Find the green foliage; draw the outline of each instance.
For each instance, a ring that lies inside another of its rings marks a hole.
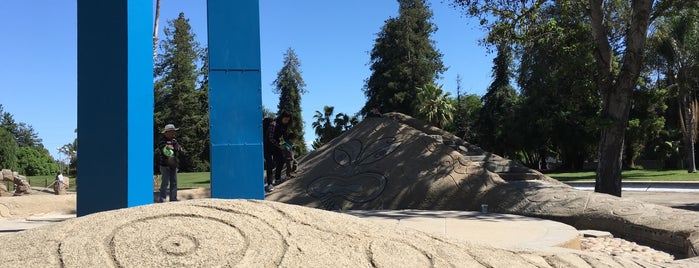
[[[472,142],[476,141],[478,139],[475,127],[476,122],[477,122],[483,105],[481,101],[481,96],[474,94],[464,95],[456,93],[458,94],[456,99],[451,99],[455,108],[454,117],[452,124],[446,126],[445,129],[453,132],[458,136],[467,141]]]
[[[387,19],[379,34],[371,51],[370,68],[373,74],[367,79],[364,92],[368,100],[361,112],[365,113],[375,106],[382,106],[382,112],[394,111],[414,116],[421,104],[416,101],[418,88],[434,82],[446,69],[441,60],[442,55],[435,47],[435,43],[430,37],[438,28],[431,22],[432,12],[425,0],[399,0],[399,17]]]
[[[38,172],[50,174],[53,170],[50,165],[56,166],[48,151],[44,147],[40,138],[31,125],[21,122],[16,122],[12,114],[5,112],[1,104],[0,106],[0,167],[14,169],[22,174],[29,174],[25,172]],[[40,155],[38,158],[35,153]]]
[[[505,44],[498,47],[498,54],[494,60],[493,73],[494,80],[488,88],[486,93],[482,98],[483,106],[480,113],[477,125],[479,139],[478,144],[486,150],[505,157],[513,155],[514,151],[514,147],[509,136],[511,132],[518,97],[516,92],[510,84],[510,79],[511,73],[509,69],[512,64],[511,48]]]
[[[600,100],[597,94],[593,79],[595,62],[592,53],[592,44],[589,39],[590,31],[582,19],[585,15],[581,10],[568,8],[564,6],[550,6],[541,13],[541,19],[548,22],[546,38],[532,43],[519,44],[520,58],[517,80],[522,93],[521,102],[517,110],[514,128],[518,130],[518,135],[514,136],[515,142],[522,152],[523,160],[529,167],[545,169],[542,160],[549,156],[558,156],[562,161],[562,169],[580,169],[586,160],[594,158],[599,132],[599,120]]]
[[[156,79],[154,87],[154,131],[156,144],[161,136],[161,129],[167,124],[171,123],[180,128],[177,134],[177,140],[183,146],[184,150],[180,160],[180,169],[184,171],[205,171],[209,169],[209,154],[208,77],[206,70],[207,59],[202,57],[205,53],[194,39],[189,20],[185,18],[184,14],[180,13],[177,19],[168,21],[168,26],[164,29],[165,37],[161,42],[160,47],[163,53],[158,55],[153,73]],[[204,68],[198,69],[197,64],[202,59]]]
[[[277,73],[277,77],[273,83],[275,87],[275,93],[280,94],[278,106],[278,114],[285,111],[291,114],[291,125],[287,132],[295,134],[297,138],[297,142],[294,148],[296,155],[300,157],[307,153],[307,148],[304,137],[304,132],[303,128],[304,124],[301,114],[301,94],[306,93],[305,87],[306,85],[301,75],[300,62],[293,49],[289,48],[284,55],[284,65],[281,70]]]
[[[666,102],[668,98],[667,90],[641,89],[634,91],[634,105],[630,113],[630,118],[627,130],[625,142],[624,161],[624,165],[630,168],[635,168],[635,160],[639,158],[647,146],[653,147],[657,146],[665,127],[665,119],[663,116],[667,108]]]
[[[686,5],[683,9],[667,9],[664,17],[659,18],[653,31],[648,41],[648,58],[654,59],[652,63],[659,73],[664,74],[664,81],[660,82],[661,86],[667,86],[670,95],[676,99],[677,107],[672,109],[679,112],[679,119],[672,122],[680,126],[683,138],[689,172],[696,172],[694,145],[697,135],[697,125],[699,118],[697,107],[696,91],[699,85],[699,4],[695,1],[690,1],[694,3]]]
[[[317,136],[312,145],[312,149],[317,149],[329,142],[351,128],[359,122],[357,116],[349,116],[343,113],[338,113],[333,120],[334,107],[330,106],[324,106],[322,114],[320,111],[316,111],[314,117],[316,121],[312,123],[312,128],[313,127]]]
[[[0,128],[0,169],[16,169],[17,161],[17,157],[16,153],[18,149],[17,144],[12,135],[3,128]]]
[[[450,93],[444,93],[441,87],[431,83],[429,83],[418,90],[417,97],[417,101],[421,104],[418,108],[418,118],[422,119],[440,128],[449,124],[453,121],[454,106],[450,98]]]
[[[65,174],[69,174],[71,173],[75,174],[77,172],[72,172],[69,170],[75,170],[77,167],[77,136],[72,143],[65,144],[61,147],[59,148],[59,152],[67,157],[69,161],[68,170],[69,171]],[[59,159],[59,161],[63,162],[63,159]],[[75,133],[77,133],[77,129],[76,128]]]
[[[59,167],[51,157],[51,156],[46,153],[41,152],[35,148],[29,147],[20,147],[17,151],[17,172],[28,176],[45,175],[50,175],[55,174],[59,171]]]

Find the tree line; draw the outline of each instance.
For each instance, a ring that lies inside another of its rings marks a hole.
[[[41,139],[31,125],[24,122],[19,122],[15,121],[14,116],[9,112],[4,111],[4,107],[0,103],[0,169],[9,169],[28,176],[45,175],[55,175],[59,170],[58,160],[54,159],[49,152],[44,146]]]
[[[437,31],[428,0],[398,0],[398,15],[387,19],[376,35],[369,57],[370,75],[364,84],[365,104],[354,113],[336,113],[332,105],[316,110],[312,125],[318,138],[311,144],[315,150],[356,124],[373,107],[380,107],[383,112],[397,111],[416,117],[449,131],[484,149],[521,162],[533,168],[577,170],[596,162],[597,178],[596,191],[619,195],[622,168],[635,168],[639,159],[657,160],[662,168],[685,168],[690,172],[696,172],[694,147],[698,133],[699,117],[696,90],[699,85],[699,48],[698,1],[647,0],[633,1],[611,0],[572,1],[520,0],[451,0],[451,5],[468,17],[477,18],[488,35],[480,42],[494,53],[491,83],[483,96],[462,92],[459,76],[455,89],[445,89],[437,83],[447,68],[441,60],[443,56],[430,36]],[[182,14],[167,23],[164,39],[158,41],[154,72],[154,140],[159,139],[161,127],[170,122],[181,128],[178,139],[186,146],[181,163],[183,171],[205,171],[209,170],[208,81],[206,50],[196,42],[187,18]],[[283,56],[284,64],[273,84],[280,97],[275,111],[265,109],[264,117],[288,110],[293,116],[292,130],[304,142],[301,97],[308,91],[302,77],[301,61],[290,47]],[[303,144],[297,153],[303,155],[307,147]],[[556,166],[548,166],[553,158]]]

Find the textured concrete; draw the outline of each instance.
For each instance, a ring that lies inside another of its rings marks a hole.
[[[399,226],[376,223],[344,214],[266,201],[202,199],[144,206],[98,213],[10,235],[0,236],[2,267],[271,267],[691,267],[699,264],[686,261],[667,263],[655,263],[634,259],[562,249],[549,251],[515,251],[468,243]]]
[[[544,218],[569,224],[579,229],[590,229],[608,231],[619,237],[641,242],[692,257],[699,253],[699,213],[671,208],[630,199],[575,189],[517,163],[485,151],[442,130],[432,127],[406,115],[391,113],[382,118],[367,119],[339,137],[301,159],[296,178],[279,186],[266,198],[270,200],[330,210],[400,210],[405,209],[479,211],[481,204],[489,204],[489,210],[493,212]]]
[[[413,210],[399,210],[397,211],[341,211],[344,213],[374,221],[396,226],[402,226],[470,243],[477,243],[496,247],[512,249],[544,249],[552,247],[562,247],[580,250],[579,232],[574,228],[568,225],[553,221],[507,214],[485,213],[461,211],[435,211]]]

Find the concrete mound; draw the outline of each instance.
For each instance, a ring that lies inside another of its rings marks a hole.
[[[593,192],[577,190],[515,162],[487,152],[449,133],[402,114],[390,113],[381,118],[368,118],[339,137],[301,159],[296,178],[280,185],[265,199],[329,210],[379,210],[383,209],[458,210],[480,210],[482,204],[489,204],[489,211],[550,219],[566,223],[580,229],[591,229],[609,231],[620,237],[660,247],[672,252],[694,257],[699,253],[699,213],[691,212]]]
[[[466,243],[398,226],[380,224],[343,214],[267,201],[201,199],[144,206],[98,213],[26,231],[0,237],[0,262],[3,267],[252,267],[591,267],[691,267],[690,262],[654,263],[628,258],[561,249],[554,252],[537,252],[513,251]]]

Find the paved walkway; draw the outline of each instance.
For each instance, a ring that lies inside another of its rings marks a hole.
[[[426,232],[445,236],[466,242],[478,243],[508,249],[542,249],[552,247],[564,247],[574,249],[580,249],[579,231],[568,225],[553,221],[516,215],[491,213],[485,213],[465,211],[436,211],[414,210],[399,210],[397,211],[342,211],[345,213],[377,222],[411,228]]]

